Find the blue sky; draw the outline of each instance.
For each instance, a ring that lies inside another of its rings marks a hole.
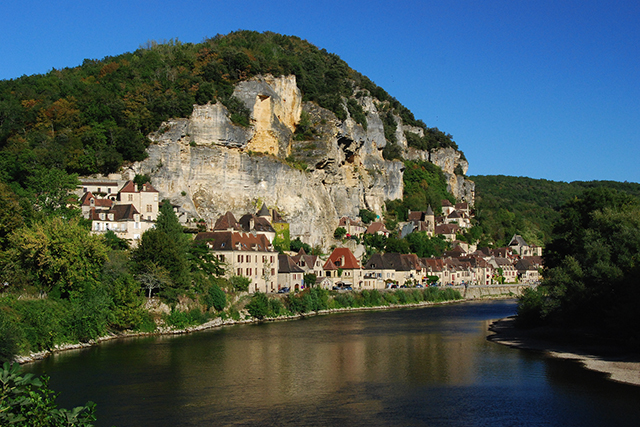
[[[0,15],[4,17],[0,32],[0,80],[80,65],[85,58],[97,59],[134,50],[149,40],[170,40],[198,43],[205,38],[241,29],[276,32],[300,37],[339,56],[399,100],[428,125],[450,133],[470,162],[469,175],[512,175],[561,181],[592,180],[640,181],[640,1],[548,1],[544,0],[430,1],[239,1],[52,1],[10,0],[0,3]]]

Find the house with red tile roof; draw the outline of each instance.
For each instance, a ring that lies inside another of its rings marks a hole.
[[[353,287],[362,286],[363,272],[359,262],[353,254],[348,248],[335,248],[322,268],[325,272],[330,271],[332,267],[336,267],[341,274],[338,274],[340,280],[346,283],[350,283]]]

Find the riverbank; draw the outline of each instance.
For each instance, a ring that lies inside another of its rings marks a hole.
[[[308,317],[356,311],[376,311],[406,308],[415,308],[473,301],[478,301],[478,298],[464,298],[460,299],[437,302],[427,301],[416,303],[382,305],[373,307],[352,307],[328,309],[305,313],[285,316],[271,317],[260,319],[253,318],[238,320],[217,318],[202,324],[181,329],[174,329],[166,327],[161,327],[152,332],[141,332],[127,331],[116,334],[107,335],[85,343],[64,344],[55,346],[54,349],[17,356],[13,360],[21,365],[38,361],[60,352],[91,347],[110,340],[137,337],[161,335],[171,335],[186,334],[220,327],[254,323],[284,321],[296,320]],[[514,297],[509,295],[497,295],[493,296],[484,296],[480,299],[506,299]]]
[[[640,386],[640,354],[629,353],[628,350],[612,344],[601,344],[584,336],[577,340],[576,335],[569,331],[552,328],[535,328],[526,330],[515,328],[515,317],[510,317],[493,322],[488,329],[493,334],[486,337],[489,341],[514,348],[541,353],[550,357],[575,361],[581,364],[587,369],[605,374],[612,381],[633,385]]]

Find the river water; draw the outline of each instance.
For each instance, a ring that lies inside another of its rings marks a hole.
[[[412,426],[640,426],[640,389],[607,381],[602,375],[586,371],[573,362],[559,361],[486,341],[489,322],[515,313],[515,302],[502,300],[451,304],[424,308],[335,314],[294,321],[232,326],[187,335],[135,338],[112,341],[87,349],[61,353],[44,361],[25,366],[23,370],[39,374],[46,372],[51,378],[50,387],[59,392],[58,405],[71,408],[91,400],[97,403],[98,426],[311,425]]]

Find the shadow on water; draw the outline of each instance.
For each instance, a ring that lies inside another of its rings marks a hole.
[[[69,407],[91,400],[97,402],[99,425],[133,426],[270,425],[439,425],[448,426],[545,425],[605,425],[629,425],[630,420],[639,421],[638,394],[570,364],[498,345],[485,340],[490,320],[512,315],[515,311],[515,301],[482,301],[423,308],[349,313],[312,317],[297,321],[234,326],[187,335],[119,340],[84,350],[61,354],[25,368],[35,373],[47,372],[51,377],[51,386],[62,393],[58,404]]]

